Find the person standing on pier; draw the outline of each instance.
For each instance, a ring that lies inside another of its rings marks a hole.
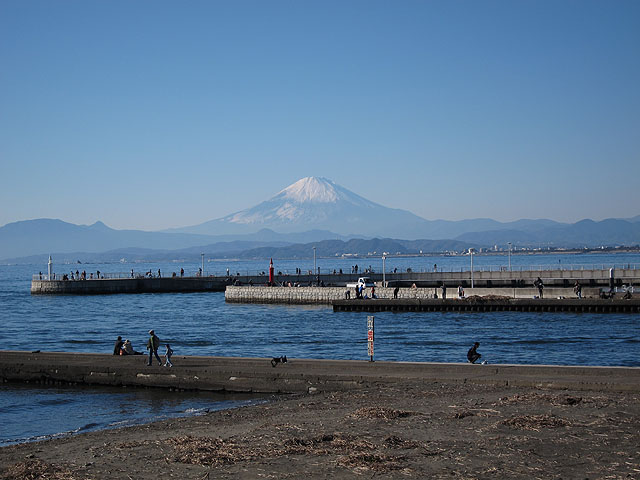
[[[443,283],[441,287],[442,293],[442,298],[443,300],[446,299],[446,286],[444,282]]]
[[[543,291],[544,285],[542,280],[539,276],[534,282],[534,286],[538,289],[539,293],[539,298],[542,299],[543,297]]]
[[[582,299],[582,287],[578,280],[576,280],[574,287],[574,292],[580,300],[581,297]]]
[[[152,366],[152,364],[154,354],[157,361],[158,361],[158,365],[162,366],[162,362],[159,356],[157,351],[160,345],[160,339],[155,335],[154,330],[150,330],[149,333],[150,337],[147,344],[147,348],[149,351],[149,358],[147,366]]]

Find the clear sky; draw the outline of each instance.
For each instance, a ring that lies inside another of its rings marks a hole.
[[[114,228],[158,229],[196,224],[255,205],[304,176],[322,176],[382,205],[407,209],[428,219],[492,218],[503,221],[525,218],[547,218],[564,221],[640,215],[640,2],[635,0],[435,1],[344,0],[334,1],[149,1],[3,0],[0,6],[0,225],[19,220],[47,217],[86,225],[99,220]]]

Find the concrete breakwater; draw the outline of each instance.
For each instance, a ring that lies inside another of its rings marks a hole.
[[[45,280],[33,279],[31,285],[31,295],[84,295],[150,293],[222,292],[231,281],[225,277],[180,277],[154,278],[140,277],[138,278],[116,278],[81,280]]]
[[[174,368],[146,367],[145,357],[53,352],[38,352],[0,351],[0,378],[5,382],[26,382],[37,385],[62,383],[70,384],[150,387],[220,391],[268,393],[311,393],[319,391],[350,390],[379,384],[419,379],[425,381],[487,384],[601,391],[640,391],[640,368],[628,367],[593,367],[525,365],[485,365],[403,362],[375,362],[348,360],[289,359],[288,363],[272,367],[268,358],[203,357],[174,357]]]
[[[376,299],[356,299],[354,290],[343,287],[245,287],[229,286],[224,293],[226,301],[232,303],[318,304],[331,305],[335,311],[359,311],[368,312],[391,311],[397,312],[408,311],[455,311],[478,312],[503,311],[609,313],[640,313],[640,299],[623,300],[621,295],[616,299],[598,299],[599,289],[582,289],[589,298],[577,299],[572,289],[550,288],[544,290],[546,299],[534,298],[538,293],[536,289],[489,289],[483,288],[465,289],[465,297],[458,299],[456,289],[447,290],[447,299],[441,299],[441,289],[417,288],[399,288],[398,298],[393,298],[394,288],[376,288]],[[347,290],[350,295],[350,299],[344,298]],[[434,294],[438,294],[440,298],[434,298]]]
[[[330,305],[339,300],[345,300],[348,291],[350,300],[356,300],[355,288],[339,287],[277,287],[255,286],[228,286],[225,291],[225,298],[228,303],[272,303],[295,304],[323,304]],[[496,296],[526,299],[534,299],[538,294],[538,290],[534,288],[464,288],[465,297],[478,296]],[[436,299],[442,299],[442,288],[408,288],[404,287],[398,289],[397,296],[398,300],[421,300],[434,299],[434,295],[438,295]],[[551,299],[556,299],[560,297],[567,299],[577,297],[571,288],[544,288],[544,296]],[[394,299],[394,289],[389,287],[375,287],[375,293],[378,299]],[[584,297],[591,297],[598,298],[600,292],[599,288],[583,288],[582,293]],[[448,300],[458,300],[457,288],[448,288],[446,294]],[[370,296],[370,289],[366,289],[365,293]]]
[[[613,270],[547,270],[491,271],[429,272],[389,272],[384,275],[384,280],[389,287],[410,287],[414,284],[421,288],[436,288],[445,283],[450,290],[459,285],[467,289],[471,287],[493,289],[499,288],[524,289],[521,295],[529,295],[534,280],[540,276],[547,288],[563,288],[568,293],[576,281],[580,282],[584,289],[609,287],[611,282],[619,289],[624,285],[637,285],[640,280],[640,269],[615,269]],[[253,275],[151,278],[140,276],[133,278],[107,278],[80,280],[63,280],[60,275],[49,279],[47,274],[40,278],[37,274],[32,281],[31,294],[73,294],[78,295],[134,293],[201,292],[207,291],[216,292],[225,291],[225,287],[232,284],[247,285],[266,285],[268,281],[267,275]],[[274,284],[279,285],[295,285],[308,286],[321,284],[330,287],[343,287],[348,283],[355,282],[359,276],[368,276],[380,286],[383,279],[382,273],[346,274],[337,272],[318,275],[300,274],[293,275],[279,274],[274,276]],[[557,294],[568,296],[562,292]]]

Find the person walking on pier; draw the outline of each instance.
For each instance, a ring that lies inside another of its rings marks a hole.
[[[150,337],[147,344],[147,348],[149,351],[149,357],[148,361],[147,366],[152,366],[152,364],[154,354],[157,361],[158,361],[158,365],[162,366],[162,362],[159,356],[157,351],[160,345],[160,339],[155,335],[154,330],[150,330],[149,333]]]
[[[481,358],[481,353],[480,355],[477,351],[478,346],[480,345],[479,342],[475,342],[473,346],[468,350],[467,357],[469,362],[473,364],[479,359]]]
[[[167,367],[172,367],[173,365],[171,361],[171,357],[173,353],[173,351],[170,346],[169,344],[165,344],[166,349],[165,354],[165,361],[164,366]]]
[[[582,287],[578,280],[576,280],[574,287],[574,291],[577,296],[579,299],[582,298]]]

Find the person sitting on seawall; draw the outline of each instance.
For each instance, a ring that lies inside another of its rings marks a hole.
[[[118,336],[116,341],[114,347],[113,355],[121,355],[121,349],[123,345],[122,337],[120,336]]]
[[[125,340],[121,350],[121,355],[142,355],[142,352],[138,352],[133,349],[133,348],[131,343],[129,339]]]
[[[478,346],[479,348],[479,342],[475,342],[473,346],[468,350],[467,357],[469,362],[473,364],[479,359],[481,358],[481,353],[480,355],[477,351]]]

